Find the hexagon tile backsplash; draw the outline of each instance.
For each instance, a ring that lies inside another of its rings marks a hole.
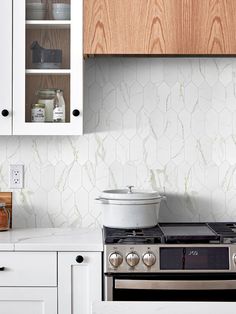
[[[84,121],[86,135],[79,137],[0,137],[0,179],[2,191],[8,190],[8,166],[12,163],[23,163],[25,167],[25,189],[14,192],[14,226],[31,227],[60,227],[73,226],[94,228],[101,223],[101,214],[93,201],[103,189],[135,185],[136,187],[158,189],[161,193],[165,189],[167,200],[161,206],[160,221],[229,221],[236,220],[236,60],[227,58],[208,59],[140,58],[95,58],[86,61],[85,76]]]

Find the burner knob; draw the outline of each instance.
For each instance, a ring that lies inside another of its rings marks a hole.
[[[123,258],[121,254],[117,252],[113,252],[115,253],[111,253],[109,257],[109,261],[110,263],[113,267],[117,267],[122,264],[123,260]]]
[[[129,253],[126,257],[126,261],[128,265],[132,267],[136,266],[139,262],[140,259],[137,253],[133,252]]]
[[[144,254],[142,260],[143,258],[143,263],[148,267],[150,267],[154,265],[156,261],[156,259],[155,255],[151,252],[148,252]]]

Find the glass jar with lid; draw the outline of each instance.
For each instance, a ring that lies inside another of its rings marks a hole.
[[[0,231],[4,231],[9,230],[10,226],[10,211],[6,208],[6,204],[4,203],[0,203]]]
[[[39,89],[36,94],[38,97],[37,103],[40,104],[44,104],[45,106],[45,122],[53,122],[53,114],[54,104],[54,100],[56,96],[56,89]]]
[[[33,104],[31,110],[31,121],[34,122],[41,122],[39,123],[45,122],[45,105],[43,104]]]

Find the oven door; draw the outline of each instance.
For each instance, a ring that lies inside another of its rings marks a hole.
[[[105,278],[105,299],[108,301],[213,301],[221,301],[236,302],[236,274],[187,274],[181,275],[177,274],[155,275],[148,275],[137,274],[130,276],[125,275],[107,276]]]

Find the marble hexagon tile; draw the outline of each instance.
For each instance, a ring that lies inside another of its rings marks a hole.
[[[101,209],[95,205],[94,199],[104,188],[117,188],[131,184],[141,188],[151,188],[166,192],[167,200],[161,204],[160,220],[193,221],[216,220],[236,220],[236,60],[228,58],[189,58],[185,59],[165,58],[96,58],[87,60],[85,65],[84,100],[84,122],[85,136],[76,137],[0,137],[0,190],[8,190],[8,167],[10,163],[25,163],[25,188],[20,191],[14,191],[14,226],[39,227],[51,226],[56,227],[72,226],[96,228],[101,222]]]

